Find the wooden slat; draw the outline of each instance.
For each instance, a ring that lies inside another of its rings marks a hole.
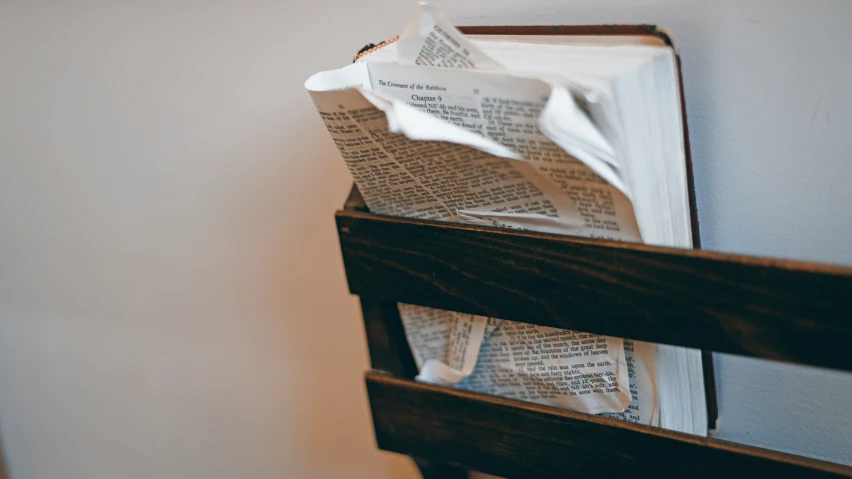
[[[417,383],[376,373],[367,373],[366,377],[378,445],[382,449],[426,459],[456,464],[480,471],[505,477],[585,477],[614,477],[618,474],[628,474],[633,477],[742,477],[759,471],[761,477],[852,477],[852,468],[835,464],[714,439],[695,436],[513,400]]]
[[[852,370],[852,355],[847,354],[847,345],[852,343],[852,268],[621,243],[430,221],[386,217],[355,211],[337,212],[338,229],[350,290],[353,294],[568,329],[695,348],[841,369]]]

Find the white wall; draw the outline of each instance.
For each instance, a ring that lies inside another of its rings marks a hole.
[[[350,180],[300,84],[311,72],[343,65],[362,44],[395,35],[413,9],[412,1],[348,0],[216,2],[109,2],[100,0],[59,7],[12,1],[0,3],[0,429],[13,478],[414,477],[413,467],[405,459],[375,451],[361,375],[368,361],[356,303],[347,293],[331,214],[344,200]],[[852,263],[851,164],[852,64],[848,60],[850,2],[783,1],[471,0],[443,3],[450,16],[462,24],[659,23],[672,31],[682,54],[703,240],[707,249]],[[720,437],[850,463],[852,376],[728,357],[717,360],[722,426]]]

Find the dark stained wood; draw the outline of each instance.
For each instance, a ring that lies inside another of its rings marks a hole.
[[[712,351],[701,350],[703,380],[706,400],[707,416],[708,420],[707,425],[709,431],[713,431],[717,429],[717,423],[719,414],[718,409],[717,393],[716,388],[714,359]]]
[[[360,299],[372,368],[378,370],[385,371],[399,377],[408,378],[414,378],[418,373],[416,365],[406,339],[396,303],[377,300],[362,296]]]
[[[402,296],[394,293],[362,301],[374,366],[411,378],[413,366],[393,302],[397,300],[535,323],[822,366],[850,369],[850,362],[832,351],[850,340],[848,300],[850,269],[732,256],[691,256],[676,252],[591,242],[598,247],[613,247],[611,251],[584,248],[584,240],[568,240],[576,244],[548,255],[540,243],[531,245],[515,237],[496,245],[468,240],[460,230],[445,238],[419,238],[426,242],[450,240],[452,256],[474,251],[470,263],[494,261],[495,265],[468,273],[466,265],[454,268],[455,257],[443,262],[433,249],[416,250],[425,243],[415,241],[381,259],[377,255],[384,245],[364,245],[359,229],[354,236],[355,250],[343,249],[348,268],[353,251],[362,274],[383,273],[381,268],[402,269],[405,283],[391,276],[366,285],[364,292],[383,289],[382,280],[393,282]],[[806,477],[850,473],[848,468],[733,444],[661,431],[593,417],[508,400],[448,391],[461,397],[441,397],[437,402],[418,388],[431,387],[407,383],[380,385],[390,392],[390,403],[378,407],[374,386],[382,381],[368,379],[379,445],[424,458],[417,461],[425,477],[447,477],[464,472],[433,461],[451,461],[488,472],[512,476],[596,473],[607,477],[616,473],[645,473],[709,478],[731,470],[742,473],[779,474]],[[468,34],[656,35],[672,46],[670,38],[652,25],[461,27]],[[694,245],[700,245],[687,124],[684,128]],[[711,428],[716,418],[712,355],[705,350],[703,357]],[[356,188],[345,205],[348,211],[369,212]],[[515,266],[526,279],[541,276],[525,290],[523,279],[504,282]],[[488,295],[509,295],[489,305]],[[340,225],[340,233],[351,233],[350,224]],[[518,317],[488,311],[513,311]],[[645,329],[651,337],[630,334]],[[408,401],[394,394],[404,393],[414,398]],[[423,268],[430,256],[437,264]],[[548,441],[549,452],[541,447],[541,440]],[[742,281],[735,274],[748,270]],[[546,295],[537,301],[543,284]],[[598,315],[587,315],[597,306]]]
[[[416,457],[461,465],[471,469],[506,477],[578,477],[614,477],[618,474],[628,474],[632,477],[741,477],[759,473],[759,477],[852,477],[852,468],[835,464],[714,439],[696,436],[524,402],[413,382],[375,373],[367,373],[366,378],[378,445],[382,449]]]
[[[852,268],[688,250],[682,250],[440,222],[387,217],[365,213],[343,211],[336,216],[350,291],[354,294],[542,325],[715,351],[848,370],[852,369],[852,356],[845,351],[852,338]]]
[[[418,372],[410,349],[407,342],[396,303],[361,297],[361,305],[372,368],[403,378],[414,378]],[[466,479],[469,475],[466,469],[452,465],[424,459],[415,459],[416,464],[424,479]]]

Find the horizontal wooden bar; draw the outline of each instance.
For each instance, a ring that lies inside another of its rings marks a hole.
[[[719,440],[691,435],[519,401],[419,383],[369,371],[366,378],[378,446],[382,449],[424,459],[449,463],[504,477],[582,477],[585,473],[597,477],[614,477],[618,474],[627,474],[631,477],[742,477],[757,471],[761,477],[852,477],[852,468],[840,465]]]
[[[691,250],[673,249],[458,224],[382,216],[358,211],[337,212],[337,223],[350,292],[375,299],[408,303],[548,326],[810,365],[852,370],[852,356],[846,350],[852,342],[852,268]]]

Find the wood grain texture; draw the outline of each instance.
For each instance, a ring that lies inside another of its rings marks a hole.
[[[361,305],[372,368],[380,370],[401,378],[414,378],[418,372],[417,368],[407,341],[396,303],[361,297]],[[466,469],[456,466],[426,459],[414,459],[423,479],[443,478],[450,479],[464,479],[468,477],[468,473]]]
[[[345,210],[336,214],[341,246],[351,293],[383,300],[409,303],[542,325],[674,345],[852,371],[852,357],[845,349],[852,339],[852,268],[688,250],[681,250],[431,221],[387,217]]]
[[[413,382],[375,373],[367,373],[366,379],[379,448],[420,458],[457,464],[476,470],[505,477],[583,477],[586,473],[598,477],[614,477],[618,474],[628,474],[633,477],[724,477],[734,474],[738,477],[759,473],[761,477],[852,477],[852,468],[835,464],[709,438],[694,436],[631,423],[513,400]]]
[[[408,378],[414,378],[418,373],[417,368],[407,341],[396,303],[377,300],[367,297],[361,297],[360,299],[372,368],[390,373],[397,377]]]

